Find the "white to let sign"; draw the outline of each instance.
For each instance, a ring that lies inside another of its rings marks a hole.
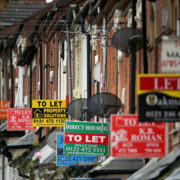
[[[180,38],[171,36],[163,36],[162,41],[161,61],[161,71],[164,73],[172,73],[172,72],[176,73],[180,72]]]

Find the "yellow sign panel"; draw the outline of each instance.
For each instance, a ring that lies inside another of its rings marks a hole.
[[[32,108],[66,108],[66,100],[32,100]]]
[[[32,126],[35,127],[60,127],[64,126],[66,120],[68,120],[68,117],[66,105],[66,101],[64,100],[33,100],[32,103],[33,116],[32,121]]]

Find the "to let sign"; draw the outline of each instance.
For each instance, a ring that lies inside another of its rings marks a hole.
[[[36,128],[32,127],[32,109],[21,109],[11,108],[9,109],[8,110],[8,130],[24,130],[22,131],[29,130],[36,130]]]
[[[64,143],[64,134],[57,134],[57,155],[56,157],[57,161],[57,165],[60,166],[64,166],[76,164],[80,165],[84,164],[83,165],[87,164],[85,165],[91,165],[96,163],[97,161],[97,156],[78,155],[63,155]]]
[[[103,127],[101,123],[81,122],[74,122],[70,121],[65,123],[65,131],[64,150],[64,154],[71,154],[88,155],[107,156],[108,154],[108,148],[109,136],[108,138],[109,130],[109,125],[108,123],[104,123]]]
[[[138,116],[136,115],[112,115],[111,118],[112,131],[111,136],[111,149],[112,157],[161,157],[165,156],[165,123],[160,123],[138,122]]]
[[[64,100],[33,100],[32,103],[33,116],[32,125],[35,127],[57,127],[64,126],[65,121],[68,120],[68,117],[66,105],[66,101]]]
[[[180,38],[176,36],[164,36],[162,39],[162,43],[161,60],[161,71],[164,73],[180,73]]]
[[[8,113],[8,108],[10,108],[10,101],[0,101],[0,119],[3,120],[7,120],[8,116],[7,117]]]
[[[138,97],[139,109],[138,113],[139,117],[139,121],[160,122],[173,122],[180,121],[180,74],[149,74],[147,75],[138,75]]]

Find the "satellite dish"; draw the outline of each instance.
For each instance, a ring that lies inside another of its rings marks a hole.
[[[121,106],[121,102],[119,98],[116,95],[106,92],[102,93],[98,93],[92,96],[89,101],[88,104],[88,110],[92,115],[104,118],[106,118],[110,117],[111,114],[115,114],[120,110]]]
[[[113,46],[117,49],[123,52],[124,52],[128,53],[131,48],[132,44],[134,44],[134,47],[133,47],[135,51],[137,51],[141,49],[142,47],[142,32],[135,28],[126,27],[126,28],[119,29],[117,32],[115,32],[111,40]]]
[[[88,112],[88,99],[84,98],[81,98],[77,99],[71,102],[68,107],[68,111],[71,117],[72,117],[77,120],[83,121],[87,121],[91,119],[93,115],[92,114]]]
[[[48,135],[47,142],[47,143],[52,149],[56,150],[57,138],[57,134],[61,134],[65,132],[63,132],[59,130],[60,131],[54,131]]]

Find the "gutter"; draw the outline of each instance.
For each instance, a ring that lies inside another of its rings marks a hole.
[[[103,20],[103,39],[102,37],[103,43],[103,92],[106,92],[107,88],[106,90],[106,83],[107,77],[106,78],[107,73],[106,75],[107,63],[107,39],[106,24],[106,18],[104,15]]]
[[[116,175],[125,174],[131,174],[136,172],[138,170],[134,169],[130,169],[132,170],[99,170],[92,172],[89,173],[90,178],[91,177],[95,177],[101,175],[105,176],[109,175],[113,175],[111,174],[115,175],[116,173]]]
[[[33,145],[31,144],[27,145],[8,145],[7,147],[10,149],[25,149],[30,147],[31,146]]]

